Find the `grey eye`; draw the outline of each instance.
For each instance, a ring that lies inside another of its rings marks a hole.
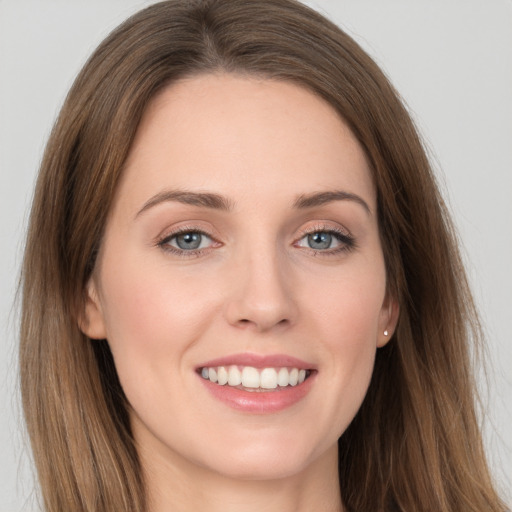
[[[333,235],[327,232],[315,232],[307,235],[307,242],[309,247],[316,250],[327,249],[331,248],[333,240]]]
[[[177,232],[166,237],[161,241],[158,244],[161,248],[175,254],[184,255],[195,255],[200,253],[205,250],[222,245],[217,243],[211,236],[199,230],[190,229]]]
[[[200,248],[203,242],[204,235],[198,232],[187,232],[174,237],[175,243],[177,247],[183,250],[194,250]]]

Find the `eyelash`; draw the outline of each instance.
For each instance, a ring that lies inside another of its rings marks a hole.
[[[215,243],[219,243],[208,233],[202,229],[191,226],[185,226],[172,233],[166,235],[157,241],[156,245],[165,251],[184,258],[197,257],[212,249],[212,247],[190,250],[185,250],[174,247],[169,244],[170,241],[184,234],[197,234],[208,237]]]
[[[347,232],[337,228],[320,224],[313,227],[314,228],[309,228],[303,231],[300,236],[294,244],[294,245],[299,241],[308,236],[317,233],[325,233],[333,236],[340,244],[340,246],[332,249],[327,249],[321,250],[305,247],[303,248],[317,256],[322,256],[327,257],[339,255],[345,252],[350,252],[357,248],[356,240],[352,235]]]
[[[357,248],[356,240],[353,236],[346,232],[332,227],[328,227],[324,225],[318,225],[313,228],[302,231],[300,236],[294,244],[297,248],[297,242],[310,235],[317,233],[325,233],[334,236],[341,246],[331,249],[326,249],[322,250],[305,247],[302,248],[317,256],[326,256],[326,257],[338,255],[344,252],[350,252]],[[198,257],[210,251],[213,247],[190,250],[179,249],[169,244],[170,241],[184,234],[197,234],[210,238],[214,243],[221,244],[212,235],[199,228],[191,226],[186,226],[176,231],[166,235],[162,238],[156,241],[156,245],[165,251],[184,258]]]

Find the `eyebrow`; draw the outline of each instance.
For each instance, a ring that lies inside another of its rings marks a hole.
[[[218,194],[207,192],[194,192],[183,190],[166,190],[151,197],[136,214],[137,217],[149,209],[159,204],[166,202],[173,201],[189,205],[202,207],[226,211],[230,211],[234,208],[232,202],[228,199]]]
[[[321,206],[331,202],[345,200],[352,201],[362,206],[369,215],[372,213],[370,208],[366,201],[364,201],[359,195],[344,191],[339,190],[335,191],[320,192],[309,194],[302,194],[296,199],[293,206],[298,209],[306,209]]]
[[[136,214],[136,218],[149,209],[162,203],[172,201],[189,205],[215,209],[228,212],[233,210],[234,204],[231,200],[219,194],[208,192],[195,192],[183,190],[165,190],[151,197]],[[337,190],[337,191],[318,192],[309,194],[302,194],[294,201],[293,206],[296,209],[308,209],[324,205],[332,202],[345,200],[354,202],[362,206],[367,213],[371,215],[371,210],[367,203],[359,196],[349,192]]]

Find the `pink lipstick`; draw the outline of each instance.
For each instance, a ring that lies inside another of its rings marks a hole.
[[[268,413],[277,412],[295,404],[305,397],[312,387],[317,373],[316,366],[291,356],[279,354],[273,355],[243,354],[235,354],[228,356],[208,361],[197,367],[196,371],[204,386],[215,398],[236,409],[251,413]]]

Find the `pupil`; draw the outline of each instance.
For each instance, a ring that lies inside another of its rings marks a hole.
[[[324,232],[319,232],[308,235],[308,243],[311,248],[318,249],[327,249],[330,247],[332,240],[332,235],[328,233]]]
[[[175,239],[177,244],[180,249],[196,249],[200,246],[201,242],[201,233],[188,233],[180,235]]]

